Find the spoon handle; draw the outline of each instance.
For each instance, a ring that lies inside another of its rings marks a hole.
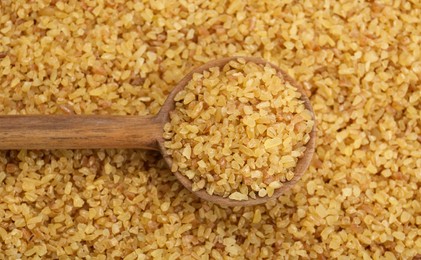
[[[92,115],[12,115],[5,116],[0,116],[0,150],[23,149],[83,149],[88,148],[92,149],[101,148],[139,148],[153,150],[159,150],[157,141],[162,137],[163,125],[156,117],[128,116]]]

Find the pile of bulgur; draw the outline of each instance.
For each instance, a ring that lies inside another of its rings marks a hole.
[[[156,114],[173,86],[194,67],[216,58],[238,55],[261,57],[279,66],[303,85],[312,102],[318,124],[317,149],[311,166],[298,185],[275,201],[263,205],[243,208],[224,208],[198,199],[177,182],[159,154],[138,150],[106,150],[0,151],[0,259],[81,257],[143,259],[151,257],[168,259],[215,258],[264,258],[275,259],[288,255],[292,258],[346,259],[395,258],[410,259],[421,252],[421,160],[420,97],[421,59],[420,55],[421,7],[419,1],[251,1],[236,0],[220,1],[121,1],[1,0],[0,5],[0,114]]]
[[[205,190],[208,194],[225,197],[235,200],[245,200],[274,195],[275,190],[282,187],[283,183],[293,180],[295,168],[299,159],[303,156],[314,125],[311,111],[306,109],[299,90],[288,81],[270,65],[257,64],[240,58],[229,62],[223,68],[213,67],[201,73],[195,73],[184,89],[175,96],[175,109],[170,114],[170,121],[164,126],[167,152],[172,158],[171,171],[177,171],[192,181],[192,191]]]

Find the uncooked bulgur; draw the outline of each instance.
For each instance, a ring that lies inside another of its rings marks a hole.
[[[250,56],[261,57],[279,66],[304,86],[314,108],[318,125],[316,150],[312,164],[298,185],[277,199],[264,205],[242,208],[224,208],[198,199],[177,182],[159,154],[135,150],[0,151],[0,259],[126,258],[133,259],[162,258],[166,259],[233,258],[300,259],[411,259],[421,252],[421,160],[420,97],[421,59],[420,55],[421,10],[420,1],[324,1],[238,0],[186,1],[180,0],[126,1],[0,0],[0,114],[156,114],[173,86],[194,67],[217,58],[232,56]]]
[[[205,189],[208,194],[226,197],[235,200],[245,200],[252,198],[272,196],[275,190],[279,188],[286,182],[292,180],[297,162],[303,155],[313,127],[312,113],[306,109],[299,90],[288,82],[272,66],[253,63],[240,58],[227,63],[223,68],[214,67],[199,73],[195,73],[184,89],[175,96],[175,109],[170,114],[170,121],[164,127],[165,146],[172,159],[172,171],[178,171],[192,181],[192,191]]]

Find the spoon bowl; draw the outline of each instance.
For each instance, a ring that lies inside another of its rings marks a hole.
[[[276,66],[259,58],[249,57],[231,57],[211,61],[193,70],[185,76],[169,94],[157,116],[139,116],[133,115],[129,116],[107,115],[6,115],[0,116],[0,150],[25,149],[87,149],[110,148],[137,148],[160,151],[168,165],[172,166],[172,159],[164,145],[163,130],[164,126],[170,119],[170,113],[175,107],[174,97],[179,92],[189,83],[194,73],[200,73],[214,67],[224,67],[228,62],[241,58],[253,63],[271,66],[288,82],[300,92],[305,106],[311,113],[315,122],[314,113],[309,100],[300,86],[283,71]],[[261,197],[242,201],[238,201],[216,195],[210,195],[204,190],[192,191],[192,181],[178,172],[174,173],[178,180],[189,190],[202,199],[224,206],[251,206],[267,202],[278,197],[298,182],[308,167],[314,154],[316,133],[315,125],[310,133],[310,139],[306,145],[306,149],[303,156],[297,162],[294,178],[275,191],[272,197]]]
[[[173,173],[183,185],[186,188],[202,199],[224,206],[251,206],[265,203],[269,201],[277,198],[295,185],[301,178],[310,164],[315,150],[315,146],[316,134],[315,127],[314,125],[310,135],[310,139],[306,145],[306,149],[303,155],[298,161],[294,171],[295,175],[290,181],[284,183],[283,186],[275,190],[274,194],[270,197],[266,196],[265,197],[249,198],[248,200],[240,201],[221,196],[208,194],[204,189],[196,191],[192,191],[192,181],[177,171]],[[314,111],[308,98],[303,90],[298,83],[293,80],[288,74],[275,65],[262,59],[253,57],[230,57],[211,61],[201,66],[196,68],[186,75],[177,85],[170,94],[166,100],[158,115],[158,117],[164,124],[170,121],[169,114],[175,107],[174,97],[179,92],[187,85],[192,78],[193,74],[197,73],[201,73],[213,67],[218,67],[222,68],[231,61],[241,58],[248,62],[252,62],[257,64],[268,65],[272,67],[288,82],[293,86],[296,87],[301,94],[301,98],[304,102],[305,108],[311,112],[313,120],[315,121]],[[166,162],[171,169],[172,161],[172,157],[168,153],[165,147],[163,138],[159,138],[158,142],[161,153]]]

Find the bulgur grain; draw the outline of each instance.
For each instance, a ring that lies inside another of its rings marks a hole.
[[[156,114],[173,86],[194,67],[217,58],[239,55],[261,57],[279,66],[303,85],[311,100],[318,124],[317,147],[313,163],[298,185],[275,201],[259,206],[244,208],[224,208],[198,200],[179,184],[158,154],[136,150],[110,150],[0,151],[0,259],[42,259],[97,258],[149,259],[155,250],[165,259],[177,256],[181,259],[202,258],[273,259],[292,258],[331,259],[335,258],[366,259],[412,259],[421,255],[421,195],[419,190],[421,177],[420,81],[421,65],[420,61],[421,7],[419,1],[283,1],[279,0],[145,1],[55,1],[0,0],[0,53],[8,53],[0,61],[0,114],[43,114],[66,113],[59,106],[67,103],[73,114]],[[26,177],[38,184],[32,192],[21,189]],[[73,206],[73,198],[77,195],[86,202],[80,209]],[[177,230],[188,223],[192,226],[179,237]],[[257,209],[262,213],[260,223],[252,223]],[[27,220],[43,215],[41,222],[28,225]],[[403,232],[408,239],[400,240],[393,236],[393,232]],[[316,211],[322,204],[327,217],[322,218]],[[101,58],[106,52],[115,55],[114,61]],[[48,174],[55,176],[48,183],[39,182]],[[89,92],[102,86],[101,93],[92,97]],[[163,213],[160,205],[170,201],[169,209]],[[113,162],[116,154],[125,159],[124,163]],[[112,226],[117,223],[121,233],[113,234]],[[341,247],[330,250],[329,244],[335,245],[340,238]],[[379,193],[386,204],[382,205],[374,198]],[[349,196],[343,196],[345,187],[353,190]],[[378,170],[370,174],[367,168],[370,164]],[[85,233],[91,225],[96,228],[92,234]],[[65,193],[67,183],[71,183],[70,195]],[[122,77],[126,70],[132,72],[129,78]],[[327,228],[332,228],[333,232],[320,234]],[[107,175],[104,167],[111,166]]]
[[[211,195],[223,196],[235,200],[243,200],[262,195],[271,197],[276,189],[280,188],[283,182],[292,180],[297,162],[304,153],[306,144],[314,125],[311,112],[304,108],[304,102],[300,99],[302,94],[269,65],[260,65],[240,58],[226,64],[223,68],[215,67],[201,73],[194,74],[191,81],[175,97],[175,109],[170,114],[170,120],[164,128],[165,145],[169,156],[173,155],[173,169],[188,177],[192,182],[192,191],[204,189]],[[194,147],[192,155],[190,147]],[[282,117],[276,116],[282,113]]]

